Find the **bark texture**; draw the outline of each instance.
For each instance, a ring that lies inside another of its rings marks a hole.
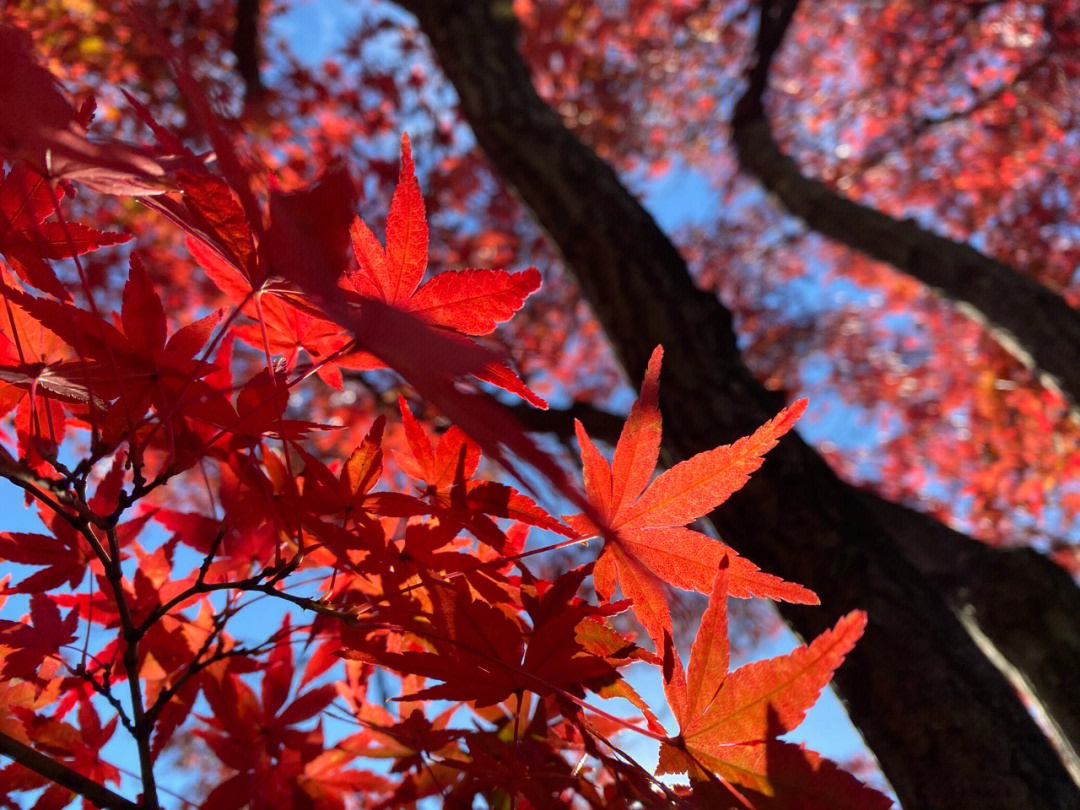
[[[867,633],[836,678],[855,721],[880,760],[906,810],[1080,806],[1080,791],[1009,685],[974,643],[942,595],[907,561],[864,503],[862,494],[838,480],[822,459],[797,437],[787,437],[749,484],[711,517],[722,536],[765,569],[815,589],[823,600],[820,608],[786,608],[785,615],[803,636],[817,635],[850,609],[865,608],[871,617]],[[697,289],[676,249],[604,162],[569,132],[536,93],[516,46],[516,25],[509,2],[405,0],[400,4],[417,15],[458,95],[478,141],[500,173],[516,188],[561,250],[632,380],[641,378],[653,347],[660,342],[669,350],[660,399],[666,426],[665,452],[676,460],[747,434],[776,412],[782,403],[754,379],[740,359],[729,314],[713,295]]]

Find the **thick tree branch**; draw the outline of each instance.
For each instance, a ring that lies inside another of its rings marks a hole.
[[[1009,666],[998,664],[1034,711],[1042,711],[1052,742],[1074,778],[1080,781],[1080,697],[1075,680],[1080,657],[1080,591],[1069,574],[1042,554],[1030,548],[991,548],[923,514],[886,500],[871,492],[862,492],[863,503],[904,552],[905,556],[947,599],[966,625],[979,636],[980,645],[991,644]]]
[[[42,776],[83,797],[103,810],[142,810],[139,805],[125,798],[63,764],[39,752],[16,739],[0,731],[0,753],[9,757],[17,763]]]
[[[821,458],[795,436],[784,439],[752,481],[711,517],[722,537],[767,570],[813,588],[822,598],[822,608],[785,608],[785,614],[803,636],[815,636],[853,607],[869,611],[870,627],[836,678],[854,719],[882,763],[906,810],[940,808],[989,810],[1022,807],[1080,807],[1080,791],[1007,682],[978,649],[942,596],[907,562],[855,490],[839,481]],[[739,356],[729,313],[713,295],[697,289],[676,249],[606,164],[576,138],[537,95],[516,46],[516,24],[509,2],[403,0],[402,4],[417,15],[454,87],[480,144],[502,175],[516,188],[560,248],[631,378],[640,379],[654,345],[662,342],[669,351],[660,396],[666,424],[665,453],[677,460],[749,433],[777,411],[780,399],[754,380]]]
[[[616,444],[626,417],[615,413],[609,412],[585,402],[576,401],[566,409],[552,408],[544,411],[525,404],[516,405],[511,408],[516,418],[531,432],[552,434],[560,438],[573,440],[575,436],[574,419],[579,420],[592,438],[601,440],[611,445]]]
[[[237,0],[236,21],[233,38],[232,50],[237,60],[237,71],[245,84],[245,98],[249,100],[257,99],[264,92],[259,63],[260,52],[258,31],[259,9],[259,0]]]
[[[747,89],[736,106],[732,122],[734,142],[741,167],[775,194],[788,211],[814,230],[888,264],[922,282],[956,304],[963,313],[983,324],[999,344],[1040,376],[1041,382],[1066,396],[1075,413],[1080,404],[1080,314],[1059,295],[1005,263],[989,257],[968,244],[948,239],[921,227],[913,219],[898,219],[849,199],[803,173],[794,160],[782,152],[774,136],[763,104],[770,68],[799,0],[764,0],[754,63],[748,75]]]

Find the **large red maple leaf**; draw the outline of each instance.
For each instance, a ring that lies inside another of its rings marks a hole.
[[[673,644],[666,645],[664,663],[666,697],[680,727],[679,734],[662,745],[658,773],[688,772],[694,782],[709,784],[711,774],[759,810],[888,810],[891,801],[813,752],[777,739],[798,726],[866,627],[866,615],[858,610],[841,618],[835,627],[786,655],[752,663],[729,674],[729,646],[726,604],[730,574],[727,558],[717,568],[709,604],[692,647],[689,664],[685,672]]]
[[[625,595],[634,601],[634,612],[659,647],[672,624],[663,587],[665,583],[707,594],[722,557],[730,559],[730,594],[743,598],[754,596],[805,604],[817,604],[817,597],[807,589],[766,573],[722,543],[685,526],[710,511],[736,492],[762,463],[762,456],[788,431],[805,409],[805,400],[795,403],[746,439],[695,456],[666,470],[649,485],[658,460],[662,429],[658,398],[662,349],[658,346],[651,357],[639,397],[626,421],[609,465],[589,438],[580,422],[576,423],[587,493],[600,515],[601,526],[578,514],[566,520],[584,536],[602,535],[606,541],[594,573],[594,584],[601,597],[610,598],[618,580]]]
[[[431,325],[469,336],[490,334],[499,323],[509,320],[541,285],[540,272],[534,267],[514,274],[500,269],[468,269],[442,272],[421,285],[428,263],[428,230],[422,193],[416,177],[408,135],[403,135],[400,173],[387,218],[385,249],[360,217],[353,221],[350,231],[357,267],[346,275],[347,284],[363,297],[380,301],[414,316]],[[510,391],[539,407],[546,407],[546,403],[529,390],[506,365],[492,362],[473,372],[474,376]]]

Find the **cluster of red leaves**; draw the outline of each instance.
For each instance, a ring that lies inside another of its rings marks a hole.
[[[215,173],[142,111],[159,147],[115,150],[85,138],[84,125],[13,29],[0,32],[19,55],[0,84],[0,95],[27,114],[0,132],[8,170],[0,187],[0,247],[12,269],[2,276],[0,402],[14,415],[15,451],[0,450],[0,475],[22,488],[42,513],[43,531],[0,534],[0,559],[31,569],[3,594],[31,594],[27,617],[0,621],[0,734],[52,758],[49,773],[23,760],[0,769],[0,795],[43,789],[34,808],[63,808],[76,794],[48,778],[66,769],[103,784],[119,784],[120,772],[100,752],[120,724],[137,743],[143,806],[152,809],[154,761],[193,736],[205,744],[206,809],[411,807],[423,797],[440,797],[447,806],[596,807],[874,808],[889,801],[811,752],[777,739],[798,724],[863,630],[865,616],[853,613],[805,648],[728,673],[727,598],[757,596],[813,604],[813,593],[761,571],[727,547],[686,527],[736,491],[806,407],[797,403],[745,440],[694,457],[653,478],[661,439],[658,348],[609,465],[579,427],[587,495],[581,495],[477,381],[541,404],[491,345],[476,341],[513,315],[540,283],[537,271],[467,270],[438,273],[427,281],[427,221],[407,139],[383,245],[353,213],[355,189],[345,169],[333,166],[315,183],[259,201],[227,139],[205,120],[222,173]],[[171,282],[135,251],[115,314],[86,281],[78,256],[125,239],[67,221],[48,154],[67,155],[65,174],[97,191],[135,196],[185,233],[189,253],[219,290],[226,306],[216,311],[167,313],[159,294]],[[296,417],[305,400],[345,386],[344,375],[388,367],[454,423],[435,444],[401,395],[389,457],[386,409],[345,459],[326,458],[307,439],[332,427]],[[511,485],[479,477],[482,451],[510,468],[508,450],[534,467],[550,488],[585,510],[561,521]],[[675,649],[666,586],[712,593],[685,672]],[[596,563],[540,576],[525,560],[597,535],[605,542]],[[631,663],[655,668],[681,732],[671,736],[625,674]],[[652,774],[628,757],[614,738],[641,734],[661,744],[660,770]],[[286,612],[279,629],[260,634],[242,620],[272,600]],[[656,644],[652,653],[610,622],[630,609]],[[566,537],[548,546],[526,548],[530,527]],[[589,697],[626,699],[633,714],[612,714]],[[657,774],[687,772],[690,786],[669,786]],[[309,652],[297,684],[294,650],[298,643]],[[25,98],[11,90],[22,81],[42,92]],[[353,728],[326,739],[329,719]],[[192,106],[207,107],[181,72]],[[599,601],[583,598],[590,575]],[[612,602],[617,581],[626,600]]]

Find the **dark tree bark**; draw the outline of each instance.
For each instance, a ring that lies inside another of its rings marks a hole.
[[[237,60],[237,72],[244,81],[245,89],[245,99],[256,100],[263,94],[264,90],[260,69],[260,42],[258,34],[260,0],[237,0],[236,19],[232,45],[232,50]]]
[[[1077,688],[1076,668],[1080,658],[1080,592],[1069,573],[1031,548],[993,549],[927,516],[865,491],[862,501],[912,564],[946,598],[980,646],[1032,705],[1043,711],[1053,741],[1074,778],[1080,781],[1080,759],[1077,755],[1077,743],[1080,739],[1080,692]]]
[[[838,674],[838,686],[906,809],[963,808],[1080,807],[1080,791],[1009,685],[979,649],[942,596],[902,555],[855,490],[839,481],[823,460],[793,435],[782,442],[747,486],[710,517],[722,536],[765,569],[815,589],[823,601],[820,608],[787,607],[784,614],[804,637],[819,634],[849,609],[864,608],[871,616],[867,633]],[[697,289],[676,249],[608,166],[570,132],[536,93],[516,46],[516,23],[509,2],[404,0],[401,4],[417,15],[458,95],[478,141],[501,174],[516,188],[560,249],[631,378],[642,377],[651,349],[660,342],[669,350],[660,399],[666,425],[665,452],[676,460],[747,434],[776,412],[782,403],[754,379],[739,357],[730,317],[714,295]]]
[[[906,273],[960,306],[965,314],[983,324],[999,344],[1038,375],[1043,384],[1063,394],[1075,412],[1080,403],[1080,314],[1056,293],[1007,264],[987,256],[968,244],[948,239],[919,226],[912,219],[898,219],[842,196],[815,178],[806,176],[792,158],[784,154],[776,141],[763,103],[768,84],[769,68],[798,4],[798,0],[766,0],[762,4],[755,63],[732,121],[733,139],[741,168],[774,193],[787,210],[812,229]]]

